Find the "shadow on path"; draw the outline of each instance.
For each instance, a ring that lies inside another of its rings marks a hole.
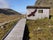
[[[26,24],[24,33],[23,40],[29,40],[29,32],[27,24]]]

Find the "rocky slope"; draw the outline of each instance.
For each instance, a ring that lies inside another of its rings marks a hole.
[[[35,4],[35,6],[41,6],[46,7],[50,7],[50,14],[53,15],[53,0],[37,0]]]

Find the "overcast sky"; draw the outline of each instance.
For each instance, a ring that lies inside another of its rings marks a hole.
[[[37,1],[35,0],[0,0],[0,8],[9,8],[13,9],[18,12],[25,14],[26,12],[26,6],[31,5],[35,5],[33,4]]]

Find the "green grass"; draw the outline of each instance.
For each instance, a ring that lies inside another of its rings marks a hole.
[[[27,20],[27,23],[26,23],[28,27],[29,31],[29,34],[30,40],[53,40],[53,20],[51,18],[50,20],[46,18],[45,19],[33,20]],[[49,28],[49,26],[50,26],[50,27]]]
[[[14,20],[16,21],[13,21],[5,25],[4,24],[5,28],[0,28],[0,40],[2,39],[4,35],[6,35],[7,32],[12,28],[13,28],[13,27],[17,22],[19,20]]]

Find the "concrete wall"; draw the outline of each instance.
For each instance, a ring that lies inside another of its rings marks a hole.
[[[26,14],[27,18],[27,19],[31,19],[34,20],[44,18],[46,17],[49,18],[49,9],[37,9],[36,14],[35,12],[35,16],[32,16],[28,17],[29,13],[30,15],[31,13],[32,12],[36,9],[27,9],[27,16]],[[38,10],[43,10],[43,13],[38,13]]]

